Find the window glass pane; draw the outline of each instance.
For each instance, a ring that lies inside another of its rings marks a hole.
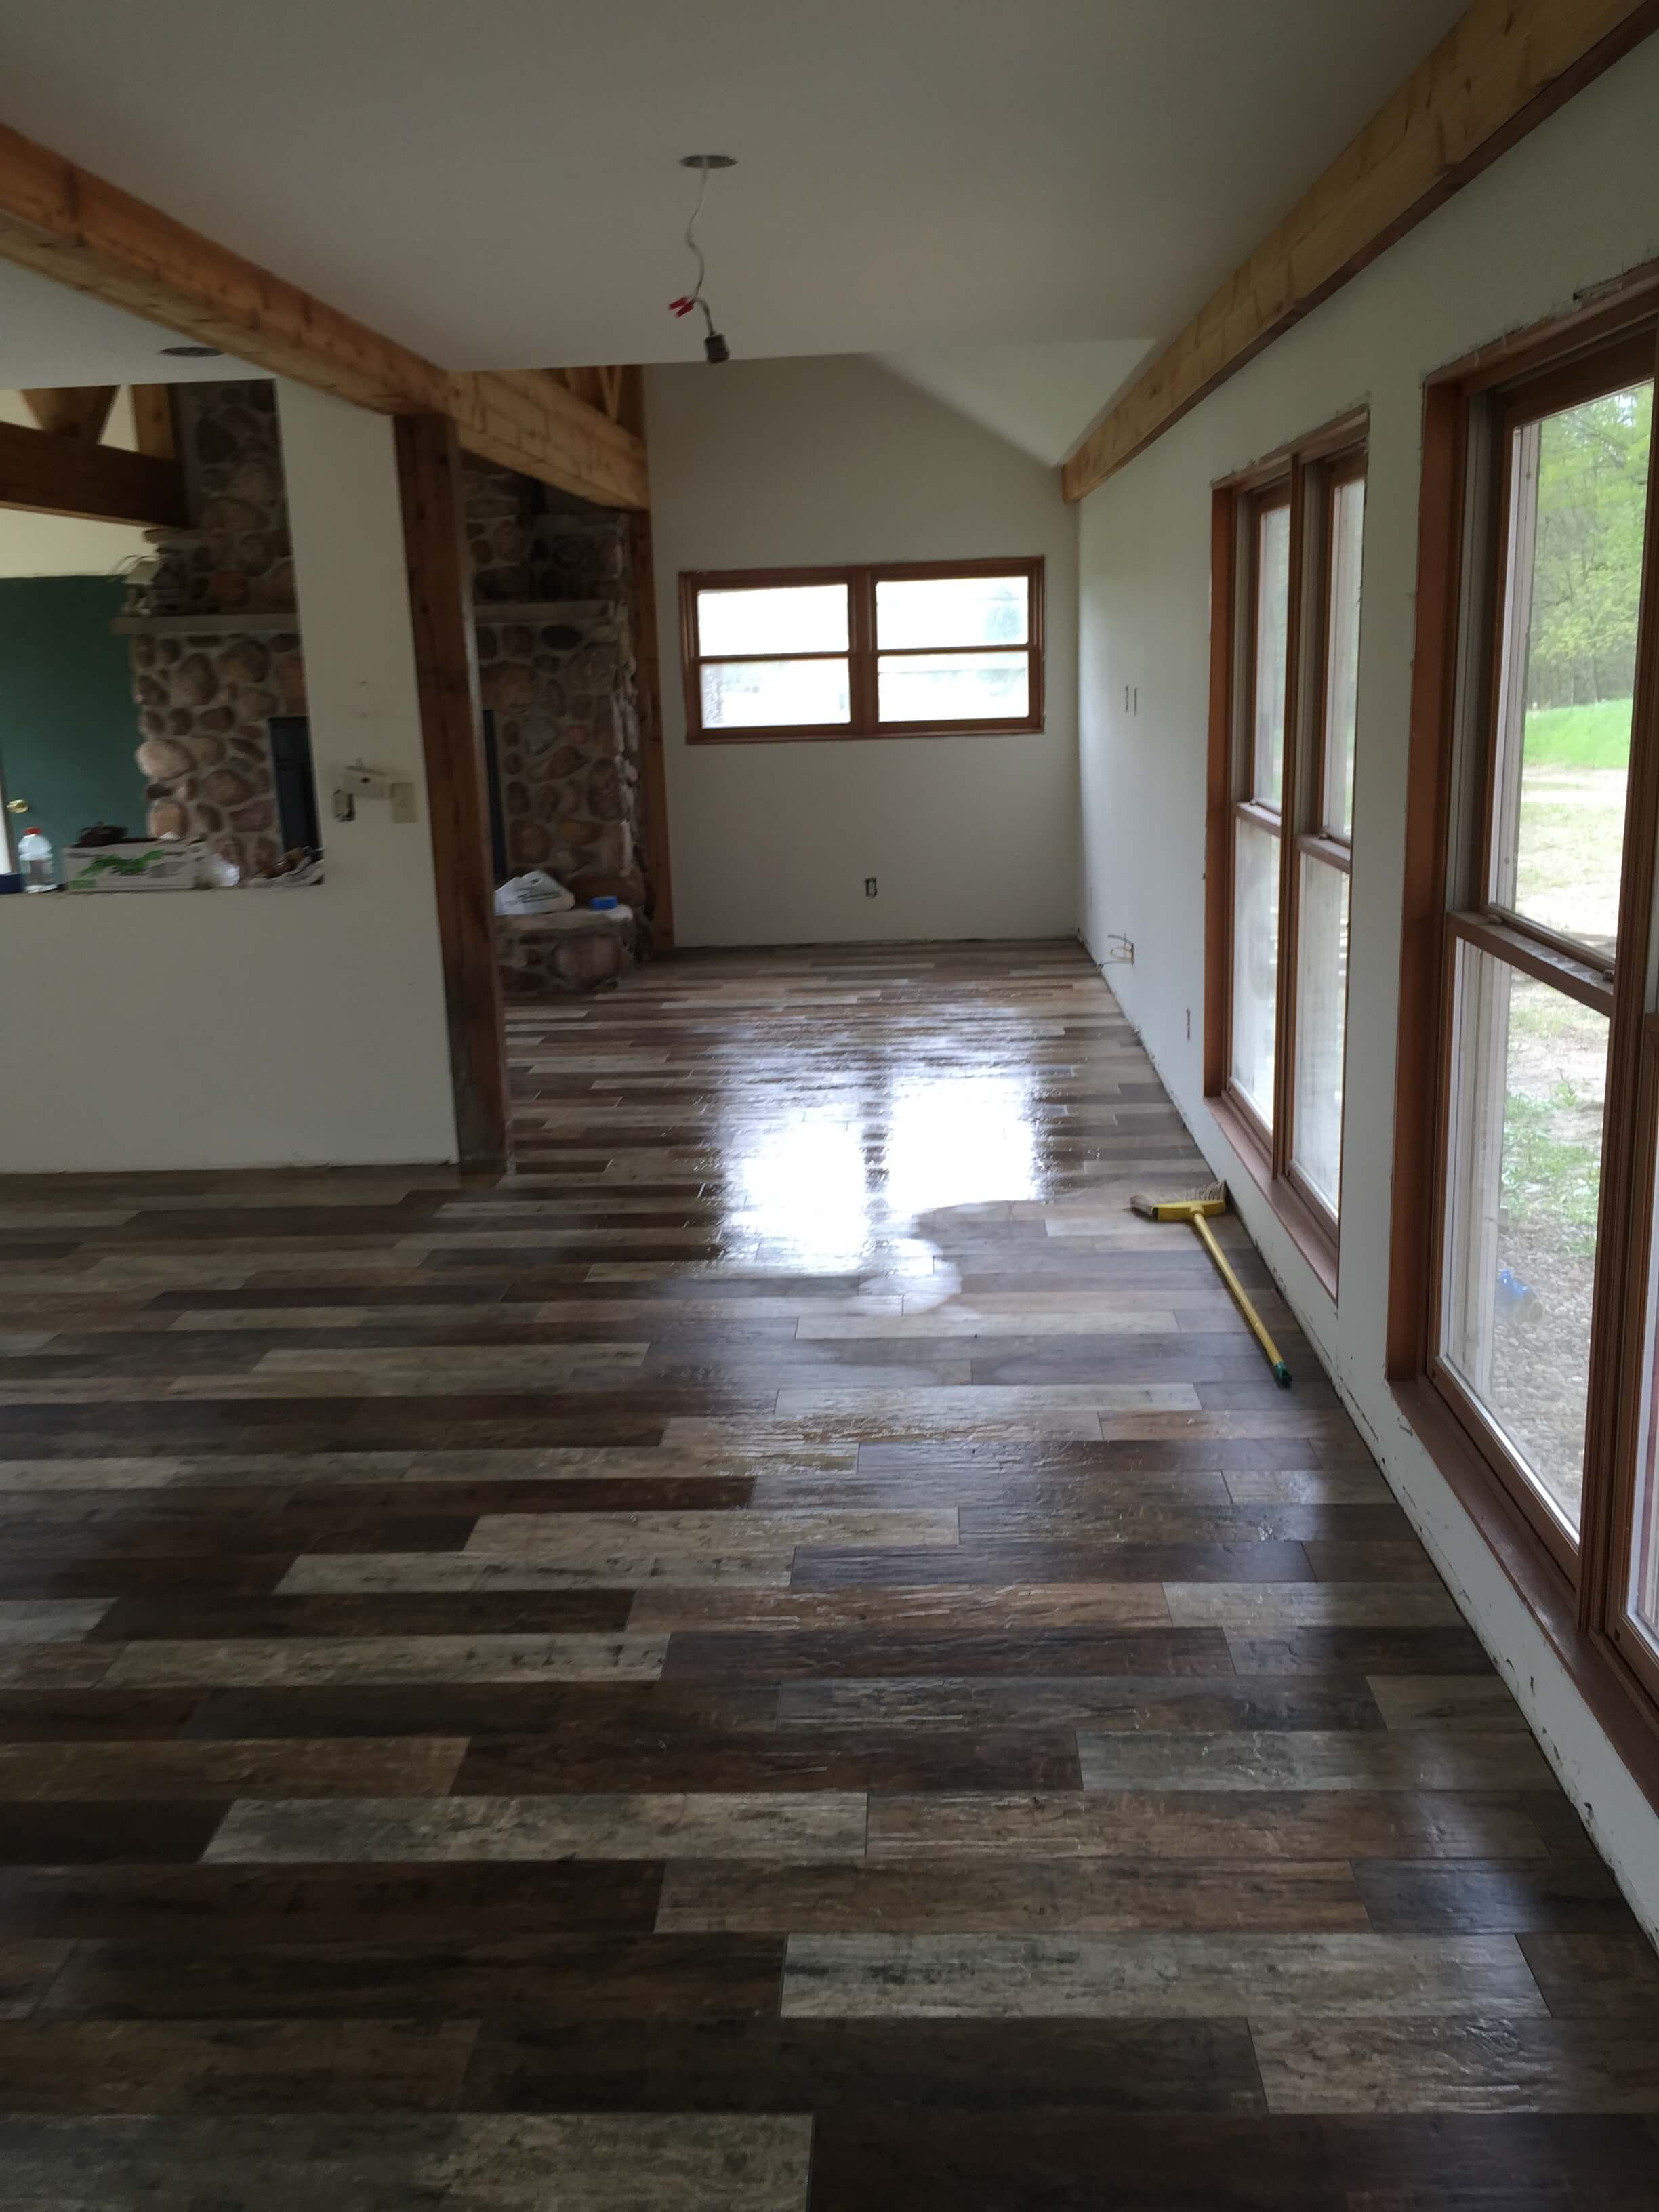
[[[1504,1434],[1543,1496],[1575,1534],[1579,1519],[1608,1024],[1603,1016],[1463,943],[1458,946],[1455,1061],[1453,1074],[1442,1352]]]
[[[1275,834],[1242,817],[1236,817],[1231,1041],[1231,1078],[1237,1086],[1269,1128],[1273,1126],[1279,892],[1279,842]]]
[[[876,586],[877,643],[882,648],[1025,644],[1029,635],[1028,580],[1023,576],[878,580]]]
[[[1300,901],[1297,932],[1297,1011],[1295,1033],[1295,1102],[1293,1156],[1296,1165],[1334,1213],[1339,1209],[1350,878],[1344,871],[1304,853],[1300,857]]]
[[[1638,1469],[1627,1601],[1628,1613],[1650,1643],[1659,1651],[1659,1222],[1656,1218],[1651,1238],[1646,1307],[1645,1341],[1641,1383],[1643,1413],[1637,1464]]]
[[[697,594],[699,649],[702,656],[848,651],[849,641],[848,586],[840,582],[813,586],[700,590]]]
[[[1323,823],[1345,838],[1352,835],[1354,741],[1356,715],[1364,482],[1359,477],[1337,484],[1333,492],[1330,526],[1329,599],[1327,612]]]
[[[1282,782],[1288,637],[1290,511],[1287,503],[1258,511],[1257,529],[1251,794],[1276,807],[1279,805]]]
[[[1544,924],[1611,952],[1616,934],[1644,524],[1652,386],[1648,382],[1564,410],[1514,434],[1498,804],[1493,837],[1495,899]]]
[[[706,663],[701,672],[703,726],[706,729],[845,724],[850,720],[848,664],[846,659]]]
[[[979,719],[1009,720],[1023,719],[1029,712],[1029,657],[1024,651],[1012,653],[940,653],[910,656],[884,655],[878,661],[878,716],[883,722],[923,723]]]

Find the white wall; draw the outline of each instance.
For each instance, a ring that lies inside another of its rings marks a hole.
[[[84,574],[109,575],[151,550],[140,526],[0,507],[0,579]],[[136,446],[131,386],[120,388],[101,443],[131,452]],[[0,390],[0,422],[36,429],[37,421],[17,390]]]
[[[854,356],[651,368],[646,379],[677,939],[684,945],[1071,935],[1076,912],[1075,516],[1060,500],[1057,474],[866,359]],[[678,574],[687,569],[1042,555],[1047,562],[1047,730],[1036,735],[687,746],[679,654]],[[867,876],[880,884],[875,900],[863,894]]]
[[[1626,1772],[1485,1544],[1395,1410],[1383,1376],[1403,843],[1413,626],[1422,379],[1483,342],[1570,305],[1577,291],[1659,253],[1659,172],[1653,161],[1653,118],[1659,110],[1659,40],[1643,46],[1236,377],[1083,504],[1081,538],[1081,739],[1085,933],[1097,953],[1115,930],[1135,939],[1135,963],[1108,973],[1212,1165],[1231,1183],[1243,1216],[1464,1608],[1501,1666],[1649,1929],[1659,1930],[1659,1820]],[[1364,400],[1370,409],[1358,732],[1340,1299],[1334,1306],[1283,1231],[1203,1104],[1200,1057],[1210,489],[1212,482]],[[1124,683],[1139,686],[1139,719],[1121,714]]]
[[[290,891],[14,896],[0,902],[0,1036],[7,1040],[8,1080],[0,1091],[0,1170],[8,1172],[441,1161],[456,1154],[428,827],[391,422],[301,386],[278,386],[327,873],[322,886]],[[416,781],[420,820],[394,826],[385,805],[362,801],[350,826],[327,818],[332,769],[357,756]]]

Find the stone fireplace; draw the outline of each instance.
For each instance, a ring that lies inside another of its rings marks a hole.
[[[152,580],[130,587],[126,625],[131,631],[133,684],[142,740],[136,757],[147,783],[148,835],[200,836],[248,873],[273,866],[279,857],[276,797],[268,726],[272,715],[306,713],[304,672],[296,621],[293,562],[273,386],[266,382],[185,385],[177,388],[177,422],[192,528],[149,533],[159,563]]]
[[[630,599],[629,518],[469,457],[463,465],[482,702],[490,718],[507,872],[546,867],[583,900],[609,893],[631,910],[633,923],[572,931],[570,954],[533,958],[513,931],[503,931],[503,963],[510,988],[533,990],[589,983],[642,951],[648,895],[641,841],[641,742]],[[199,836],[250,873],[278,860],[278,817],[270,732],[271,717],[306,714],[306,691],[274,386],[251,380],[176,386],[177,427],[192,526],[150,533],[158,563],[153,578],[129,588],[127,613],[150,833]]]

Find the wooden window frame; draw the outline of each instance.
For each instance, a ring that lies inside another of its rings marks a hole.
[[[688,744],[695,744],[879,740],[898,738],[1036,734],[1044,730],[1044,560],[1041,556],[951,562],[863,564],[682,573],[679,579],[682,659]],[[1018,574],[1028,583],[1028,638],[1024,647],[995,646],[888,648],[906,654],[1025,652],[1028,661],[1028,711],[1024,716],[901,723],[881,720],[878,710],[877,585],[886,581],[940,580]],[[702,656],[699,649],[697,598],[708,589],[772,588],[845,583],[849,597],[849,635],[847,652]],[[848,723],[807,726],[789,725],[711,730],[702,724],[701,672],[707,660],[847,659],[849,668],[850,718]]]
[[[1334,832],[1325,821],[1328,753],[1326,664],[1334,492],[1340,484],[1365,477],[1368,416],[1362,411],[1343,416],[1212,488],[1211,653],[1206,854],[1204,1085],[1212,1115],[1331,1297],[1339,1294],[1340,1206],[1334,1212],[1306,1177],[1295,1158],[1296,990],[1301,862],[1304,855],[1352,873],[1352,831]],[[1271,1129],[1232,1080],[1235,825],[1243,819],[1269,831],[1278,840],[1279,875],[1273,1126]],[[1256,524],[1261,513],[1282,501],[1288,504],[1291,529],[1284,744],[1278,809],[1254,796]]]
[[[1618,960],[1498,905],[1492,896],[1508,524],[1506,495],[1514,428],[1659,368],[1659,266],[1591,293],[1583,307],[1449,365],[1425,382],[1402,933],[1386,1375],[1396,1402],[1476,1525],[1650,1802],[1659,1808],[1659,1656],[1626,1617],[1643,1413],[1639,1401],[1653,1231],[1654,1151],[1659,1138],[1659,1039],[1654,924],[1659,839],[1659,467],[1650,461],[1618,933]],[[1610,1026],[1589,1370],[1583,1487],[1577,1546],[1439,1355],[1454,1036],[1453,963],[1458,944],[1475,945],[1607,1016]]]

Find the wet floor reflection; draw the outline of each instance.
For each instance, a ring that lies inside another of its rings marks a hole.
[[[770,1109],[756,1115],[754,1087],[746,1084],[743,1114],[714,1110],[732,1206],[727,1232],[763,1236],[768,1260],[816,1273],[876,1266],[890,1272],[931,1269],[935,1248],[916,1231],[919,1218],[957,1207],[1035,1199],[1043,1194],[1035,1095],[1029,1074],[972,1067],[884,1072],[851,1093],[826,1073],[826,1096],[811,1097],[810,1080],[786,1092]]]

